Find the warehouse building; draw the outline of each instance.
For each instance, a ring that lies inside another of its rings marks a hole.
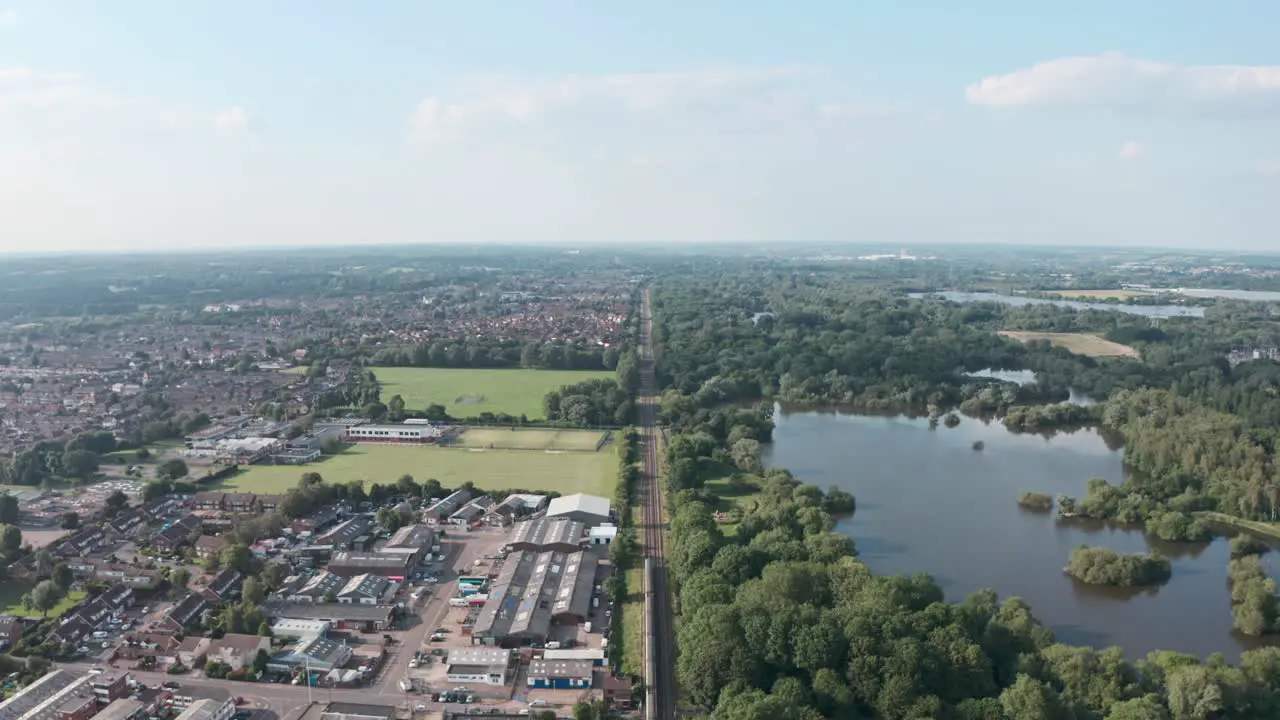
[[[580,522],[563,518],[543,518],[516,523],[513,529],[512,538],[507,547],[511,550],[539,552],[554,551],[569,553],[581,550],[587,526]]]
[[[546,518],[566,518],[580,522],[590,528],[610,521],[610,502],[607,498],[579,493],[555,498],[550,501],[546,514]]]
[[[528,687],[538,689],[578,689],[591,687],[594,667],[590,661],[576,660],[552,660],[543,659],[531,661],[528,670]]]
[[[349,442],[419,443],[433,442],[443,434],[440,429],[431,425],[411,424],[406,425],[392,424],[370,424],[351,427],[346,430],[345,438]]]
[[[512,654],[509,649],[497,648],[459,648],[448,651],[447,681],[454,684],[475,683],[497,686],[506,685],[510,674],[512,663]]]
[[[410,567],[415,567],[424,561],[437,543],[437,535],[435,530],[424,524],[410,524],[397,530],[379,551],[384,554],[397,554],[408,555],[412,557],[412,563]]]
[[[370,553],[360,552],[338,552],[333,555],[327,566],[327,570],[331,573],[349,578],[368,573],[375,574],[397,582],[403,582],[413,566],[413,557],[409,554],[377,552]]]
[[[472,629],[473,643],[509,647],[545,642],[553,624],[576,625],[584,621],[589,611],[597,561],[594,556],[582,553],[516,551],[507,558]]]

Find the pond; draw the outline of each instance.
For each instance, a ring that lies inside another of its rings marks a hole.
[[[1036,305],[1052,305],[1080,310],[1094,310],[1118,312],[1147,317],[1203,317],[1206,309],[1201,307],[1174,305],[1135,305],[1088,302],[1068,300],[1053,300],[984,292],[970,292],[946,291],[935,293],[909,293],[908,297],[919,298],[935,295],[949,301],[963,304],[978,302],[996,302],[1015,306]]]
[[[984,369],[968,374],[968,377],[989,379],[1026,385],[1036,383],[1035,371],[1029,370],[1012,370]],[[1071,388],[1066,403],[1084,406],[1095,405],[1098,401]]]
[[[1036,615],[1064,642],[1101,647],[1120,645],[1131,659],[1158,648],[1203,655],[1219,651],[1234,661],[1243,650],[1266,642],[1234,635],[1226,577],[1229,548],[1225,538],[1199,544],[1167,543],[1147,537],[1141,530],[1075,522],[1059,523],[1055,515],[1025,512],[1015,503],[1022,490],[1083,496],[1087,479],[1097,476],[1118,483],[1123,476],[1122,456],[1092,428],[1051,436],[1011,434],[998,423],[965,418],[957,428],[929,430],[927,418],[883,417],[810,411],[788,413],[778,410],[774,440],[765,450],[765,463],[790,469],[799,479],[827,488],[834,485],[857,495],[856,517],[839,522],[837,530],[853,537],[862,559],[878,574],[930,572],[953,602],[978,589],[993,588],[1003,598],[1020,595],[1030,603]],[[1172,559],[1174,577],[1165,586],[1136,592],[1079,585],[1061,572],[1074,548],[1082,544],[1108,547],[1119,552],[1142,552],[1155,547]],[[971,448],[978,439],[986,445],[981,452]]]

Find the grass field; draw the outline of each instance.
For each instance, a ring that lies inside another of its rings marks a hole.
[[[31,586],[15,580],[0,584],[0,614],[7,614],[30,618],[40,618],[44,617],[43,613],[33,610],[24,609],[21,599],[23,595],[31,590]],[[86,593],[79,591],[72,591],[47,613],[49,618],[56,618],[67,612],[84,598]]]
[[[253,466],[217,485],[219,489],[259,493],[279,493],[295,486],[303,472],[318,472],[327,482],[344,483],[355,480],[388,484],[407,473],[419,480],[436,479],[446,486],[456,486],[468,480],[480,488],[492,490],[521,488],[533,491],[557,491],[563,494],[580,492],[611,497],[616,478],[617,458],[608,448],[598,452],[561,452],[443,448],[427,446],[357,444],[338,454],[314,463],[299,466],[279,465]]]
[[[464,447],[478,449],[535,450],[568,451],[584,451],[595,452],[604,436],[603,432],[556,429],[476,427],[463,430],[457,442]]]
[[[1012,331],[1000,331],[1000,335],[1022,342],[1028,342],[1034,340],[1046,340],[1056,347],[1062,347],[1073,353],[1094,357],[1139,357],[1137,350],[1128,346],[1106,340],[1094,334],[1082,333],[1059,333]]]
[[[382,387],[381,398],[384,403],[397,393],[403,398],[408,409],[421,410],[433,403],[443,405],[452,417],[475,417],[484,412],[505,413],[515,416],[524,415],[531,419],[545,417],[543,398],[547,392],[568,385],[592,379],[611,379],[615,374],[609,371],[563,371],[516,369],[496,369],[402,368],[379,367],[372,368]]]
[[[1052,290],[1047,292],[1068,298],[1077,299],[1110,299],[1125,300],[1137,297],[1145,297],[1152,294],[1148,292],[1139,290],[1115,289],[1095,289],[1093,290]]]
[[[627,587],[628,593],[622,604],[622,630],[623,628],[621,669],[624,675],[644,676],[643,661],[643,622],[644,608],[643,567],[637,567],[626,571]]]
[[[728,513],[738,510],[745,512],[755,508],[756,496],[760,493],[754,487],[740,488],[734,488],[729,485],[728,475],[705,481],[704,487],[718,496],[719,500],[714,509],[719,512]],[[725,522],[719,524],[721,530],[727,536],[736,535],[738,522]]]

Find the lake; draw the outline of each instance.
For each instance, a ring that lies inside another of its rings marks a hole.
[[[1031,370],[1008,370],[984,369],[969,374],[970,377],[996,380],[1024,385],[1034,384],[1036,381],[1035,372]],[[1071,388],[1066,403],[1085,406],[1098,404],[1098,401]]]
[[[1242,651],[1266,642],[1234,635],[1226,577],[1229,548],[1226,538],[1200,544],[1168,543],[1148,538],[1141,531],[1093,523],[1058,523],[1055,515],[1026,512],[1015,503],[1022,490],[1083,496],[1087,479],[1097,476],[1118,483],[1124,475],[1121,452],[1110,449],[1101,434],[1089,428],[1052,436],[1010,434],[1000,423],[964,418],[958,428],[929,430],[927,418],[883,417],[810,411],[788,413],[778,409],[773,442],[765,447],[765,464],[788,468],[800,479],[825,488],[835,485],[856,495],[858,504],[856,517],[839,522],[836,529],[854,538],[862,560],[880,574],[927,572],[935,577],[951,602],[981,588],[992,588],[1003,598],[1021,595],[1062,642],[1099,647],[1120,645],[1132,659],[1158,648],[1203,655],[1219,651],[1234,661]],[[1082,544],[1105,546],[1120,552],[1144,552],[1153,546],[1171,558],[1173,579],[1164,586],[1138,592],[1080,585],[1061,572],[1074,548]],[[971,449],[977,439],[986,443],[983,452]]]
[[[1016,306],[1035,305],[1052,305],[1080,310],[1093,310],[1117,312],[1147,317],[1203,317],[1206,309],[1201,307],[1174,305],[1135,305],[1102,303],[1067,300],[1053,300],[984,292],[970,292],[946,291],[935,293],[908,293],[909,298],[922,298],[935,295],[949,301],[963,304],[978,302],[994,302]]]
[[[1218,289],[1177,289],[1178,293],[1191,297],[1232,299],[1256,302],[1275,302],[1280,301],[1280,292],[1274,291],[1261,291]]]

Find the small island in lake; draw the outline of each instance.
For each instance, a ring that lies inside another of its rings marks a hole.
[[[1053,498],[1048,494],[1033,492],[1022,492],[1018,500],[1018,505],[1026,509],[1038,512],[1047,512],[1051,510],[1054,504]]]
[[[1115,587],[1137,587],[1163,584],[1171,578],[1171,562],[1157,551],[1147,554],[1121,554],[1109,549],[1082,545],[1073,552],[1069,564],[1064,570],[1067,574],[1083,583]]]

